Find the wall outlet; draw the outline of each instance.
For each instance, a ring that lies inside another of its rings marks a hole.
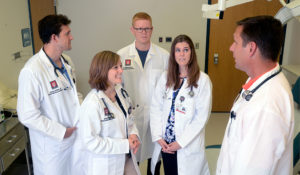
[[[172,37],[166,37],[166,42],[172,42]]]
[[[163,41],[163,37],[159,37],[159,43],[162,43]]]
[[[199,42],[196,42],[195,45],[195,49],[199,49]]]
[[[15,60],[19,58],[21,58],[21,54],[20,51],[13,54]]]

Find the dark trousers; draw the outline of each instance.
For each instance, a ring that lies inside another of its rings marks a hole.
[[[161,161],[158,161],[155,167],[155,170],[154,175],[160,175],[160,173]],[[151,159],[152,158],[148,159],[147,171],[147,175],[152,175],[151,170]]]
[[[170,154],[162,152],[161,151],[163,161],[164,173],[166,175],[178,175],[177,158],[177,152],[173,153],[175,154]]]

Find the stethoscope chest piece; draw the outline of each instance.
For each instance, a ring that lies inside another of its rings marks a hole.
[[[252,99],[253,93],[251,91],[247,90],[245,90],[242,95],[242,96],[246,101],[250,101],[251,97]]]
[[[193,97],[194,95],[194,91],[192,90],[188,93],[190,97]]]
[[[259,88],[265,83],[272,78],[279,74],[282,70],[281,66],[278,71],[268,77],[259,84],[252,90],[251,91],[247,90],[246,90],[242,93],[242,97],[247,101],[251,101],[250,100],[255,92],[257,92],[255,91]]]

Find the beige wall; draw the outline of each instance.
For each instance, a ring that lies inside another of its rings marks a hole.
[[[0,11],[0,81],[8,87],[13,89],[17,89],[17,81],[20,69],[21,69],[28,58],[32,56],[32,46],[23,47],[22,43],[21,28],[30,28],[29,15],[27,0],[1,0]],[[17,52],[21,52],[21,58],[14,60],[13,54]]]
[[[197,51],[200,67],[204,71],[205,60],[206,24],[207,20],[202,17],[201,7],[203,3],[208,3],[204,0],[190,0],[186,1],[178,0],[166,0],[162,1],[154,0],[132,0],[128,1],[112,0],[88,0],[84,1],[80,0],[57,0],[57,12],[65,14],[72,20],[71,28],[74,36],[73,45],[73,49],[66,53],[71,56],[75,64],[78,81],[78,85],[79,91],[82,91],[84,95],[89,91],[88,78],[88,71],[92,57],[99,51],[107,49],[115,51],[133,42],[134,39],[129,29],[131,25],[131,19],[134,14],[139,11],[144,11],[148,13],[152,16],[154,29],[152,37],[153,42],[170,51],[170,43],[158,43],[158,37],[165,37],[170,36],[173,38],[180,34],[187,34],[196,42],[200,43],[200,47]],[[288,23],[283,64],[300,64],[300,59],[298,58],[300,54],[299,44],[300,38],[300,22],[293,20]]]
[[[300,21],[299,21],[296,19],[292,19],[292,20],[288,22],[286,33],[285,44],[283,58],[283,65],[288,64],[300,64]]]
[[[197,52],[201,68],[204,71],[205,57],[206,25],[206,19],[202,18],[201,5],[206,0],[191,0],[187,1],[177,0],[166,0],[162,1],[154,0],[149,1],[143,0],[132,0],[128,1],[112,0],[84,0],[57,0],[57,12],[65,14],[72,20],[71,28],[74,36],[73,45],[73,49],[66,53],[71,56],[75,65],[79,84],[78,88],[85,94],[89,91],[88,78],[88,71],[92,57],[99,51],[106,49],[116,51],[128,44],[132,43],[134,38],[130,32],[131,18],[133,14],[139,11],[145,11],[152,16],[154,29],[152,39],[153,42],[168,50],[170,47],[170,43],[158,43],[158,36],[166,37],[170,36],[173,38],[179,34],[187,34],[196,42],[200,42],[200,47]],[[0,81],[10,88],[17,89],[17,81],[20,69],[32,54],[32,47],[30,46],[23,48],[21,38],[21,29],[30,27],[27,0],[3,0],[0,9]],[[300,22],[294,19],[288,22],[283,61],[283,64],[300,64],[300,51],[299,47],[300,35]],[[12,54],[21,51],[21,59],[14,60]]]
[[[143,11],[147,12],[152,16],[154,29],[152,37],[152,41],[169,51],[171,43],[158,43],[158,36],[166,37],[169,36],[173,38],[180,34],[187,34],[196,42],[200,42],[200,49],[196,50],[200,63],[201,69],[204,70],[206,31],[206,19],[202,18],[201,8],[203,0],[190,0],[186,1],[180,0],[165,0],[163,1],[153,0],[86,0],[58,0],[57,5],[57,12],[65,14],[72,20],[71,27],[74,38],[72,43],[73,49],[66,53],[72,57],[76,68],[76,73],[78,78],[79,90],[85,94],[89,91],[88,78],[88,71],[92,57],[99,51],[106,49],[115,51],[135,41],[129,29],[131,25],[131,18],[136,12]]]

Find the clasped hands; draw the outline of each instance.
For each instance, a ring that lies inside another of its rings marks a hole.
[[[136,134],[131,134],[128,138],[130,150],[132,150],[132,151],[135,155],[138,150],[140,143],[140,142]]]
[[[160,145],[162,147],[162,151],[165,153],[174,154],[175,152],[176,151],[180,149],[181,149],[181,147],[178,143],[177,141],[173,142],[169,144],[166,143],[165,140],[161,139],[157,141]]]

